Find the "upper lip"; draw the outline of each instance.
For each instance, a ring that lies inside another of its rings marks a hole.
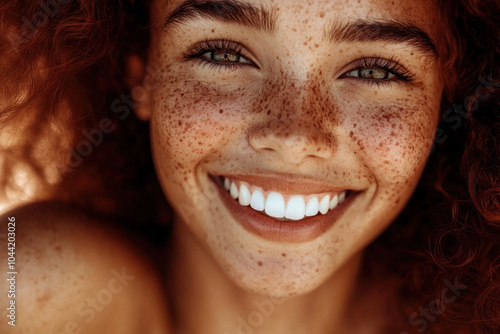
[[[215,176],[222,176],[246,182],[252,185],[260,187],[265,190],[270,190],[285,194],[301,194],[305,195],[312,194],[317,194],[333,192],[340,192],[346,190],[354,190],[348,187],[326,181],[295,174],[275,173],[261,173],[257,174],[253,173],[220,173]]]

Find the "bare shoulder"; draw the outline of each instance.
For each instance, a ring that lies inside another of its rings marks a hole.
[[[16,254],[11,259],[5,246],[0,254],[0,263],[4,273],[9,269],[16,273],[8,276],[11,280],[0,280],[0,303],[6,315],[13,314],[10,325],[7,321],[0,322],[0,332],[5,333],[110,333],[167,333],[167,312],[165,298],[157,272],[144,256],[139,253],[132,243],[102,221],[74,208],[56,202],[42,202],[24,206],[0,216],[0,233],[2,246],[10,241],[7,236],[15,236],[15,244],[9,244]],[[7,267],[14,257],[15,263],[11,270]],[[6,305],[12,309],[8,312],[2,305]]]

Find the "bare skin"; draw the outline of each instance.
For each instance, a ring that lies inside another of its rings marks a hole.
[[[168,333],[169,326],[163,291],[156,272],[148,261],[122,236],[114,230],[103,227],[107,225],[69,207],[57,203],[43,202],[22,207],[0,216],[1,222],[7,222],[9,217],[15,217],[16,225],[16,286],[15,290],[16,316],[15,327],[8,325],[5,316],[0,323],[0,333],[21,333],[25,334],[38,333],[56,334],[67,333],[133,333],[163,334]],[[0,262],[3,268],[7,268],[7,249],[0,254]],[[11,302],[6,293],[1,293],[0,300],[2,307]],[[10,288],[6,279],[2,279],[0,286],[2,292],[7,292]]]

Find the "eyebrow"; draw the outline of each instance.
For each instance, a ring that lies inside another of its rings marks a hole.
[[[329,29],[324,31],[324,37],[331,42],[375,42],[379,41],[397,43],[405,43],[415,47],[425,54],[430,54],[437,58],[438,53],[434,43],[427,33],[411,23],[392,21],[374,21],[358,20],[354,22],[346,24],[332,24]]]
[[[249,3],[245,3],[235,0],[186,0],[179,5],[167,18],[164,24],[164,28],[168,28],[173,25],[186,23],[187,21],[195,19],[206,19],[242,25],[251,28],[264,31],[270,33],[274,33],[276,29],[276,12],[274,9],[270,10],[265,9],[263,6],[257,7]]]
[[[205,19],[241,25],[270,33],[275,33],[276,29],[277,14],[275,9],[267,9],[262,6],[258,7],[254,5],[236,0],[185,0],[164,20],[164,30],[179,24],[184,24],[191,20]],[[405,43],[415,47],[422,52],[437,57],[438,54],[435,45],[426,32],[411,23],[395,21],[358,20],[353,22],[344,24],[336,23],[331,24],[329,28],[324,30],[323,38],[332,43],[339,42],[375,42],[380,41],[394,43]]]

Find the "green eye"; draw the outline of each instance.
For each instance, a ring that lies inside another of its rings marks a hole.
[[[236,53],[229,52],[223,51],[211,51],[206,53],[202,55],[208,59],[218,62],[225,63],[251,63],[250,61],[240,55]]]
[[[347,77],[354,77],[371,80],[379,80],[390,79],[396,76],[392,73],[384,69],[378,68],[359,68],[357,69],[352,71],[346,74]]]

